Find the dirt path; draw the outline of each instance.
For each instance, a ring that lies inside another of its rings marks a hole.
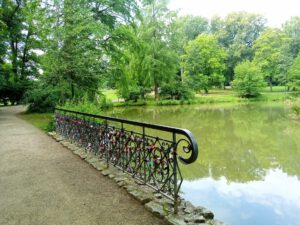
[[[143,206],[138,202],[130,197],[124,190],[120,188],[111,180],[103,176],[93,168],[42,132],[36,128],[15,116],[15,114],[25,109],[21,107],[7,107],[5,108],[0,108],[0,225],[42,225],[46,224],[57,225],[92,225],[96,224],[107,225],[137,225],[164,224],[164,222],[145,210]]]

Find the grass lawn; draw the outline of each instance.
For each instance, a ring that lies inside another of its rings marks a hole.
[[[110,89],[108,90],[101,90],[101,93],[105,95],[107,99],[109,99],[113,101],[116,100],[117,100],[121,97],[118,97],[118,95],[117,90]]]
[[[53,115],[53,113],[21,113],[23,114],[19,114],[19,117],[30,123],[36,127],[46,132],[50,131],[51,129],[51,123],[54,122]]]
[[[260,96],[256,98],[252,98],[248,99],[239,97],[236,92],[229,87],[226,87],[226,89],[211,89],[208,94],[203,93],[199,93],[195,94],[195,98],[188,100],[170,100],[166,99],[166,100],[155,101],[154,97],[154,93],[152,92],[147,95],[145,100],[139,100],[136,102],[130,101],[124,102],[123,99],[119,98],[118,99],[117,90],[102,90],[101,92],[109,99],[113,102],[113,106],[117,107],[128,106],[141,106],[150,105],[148,106],[154,105],[158,106],[163,105],[172,105],[195,104],[199,104],[222,103],[230,103],[258,101],[283,101],[289,99],[293,99],[300,94],[299,92],[286,92],[285,86],[273,86],[273,90],[271,93],[269,87],[265,87],[261,92]]]
[[[272,88],[272,92],[285,92],[286,91],[286,87],[284,86],[273,86]],[[270,87],[268,86],[266,87],[261,91],[266,92],[271,92],[270,89]]]

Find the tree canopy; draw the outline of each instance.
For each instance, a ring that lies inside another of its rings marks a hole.
[[[185,49],[186,53],[183,57],[184,61],[184,74],[189,83],[193,88],[196,91],[204,90],[207,94],[209,89],[213,86],[222,86],[225,79],[224,77],[225,63],[224,63],[226,55],[225,50],[218,44],[217,40],[214,36],[210,35],[200,35],[194,40],[190,41],[187,45]]]
[[[168,0],[145,0],[141,1],[129,0],[63,0],[59,1],[49,0],[2,0],[0,6],[0,104],[13,104],[25,99],[36,108],[43,101],[43,108],[51,109],[55,104],[71,100],[77,102],[85,98],[97,102],[101,96],[100,89],[105,88],[116,88],[123,99],[130,100],[145,99],[148,93],[154,92],[155,99],[166,98],[182,99],[192,95],[192,90],[197,92],[201,90],[207,93],[210,88],[228,85],[235,79],[235,68],[245,61],[253,63],[259,67],[264,77],[272,89],[272,85],[292,85],[298,78],[293,71],[295,67],[300,48],[299,33],[300,21],[299,17],[293,17],[279,29],[267,28],[265,18],[261,15],[244,12],[232,12],[224,18],[216,16],[210,19],[205,17],[188,15],[182,17],[168,9]]]
[[[236,66],[234,71],[235,75],[235,78],[232,83],[233,87],[238,93],[240,96],[245,97],[255,97],[260,94],[259,93],[261,89],[265,86],[265,83],[260,68],[253,62],[248,61],[244,61]]]

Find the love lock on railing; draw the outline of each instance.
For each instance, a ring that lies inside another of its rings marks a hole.
[[[58,108],[55,109],[56,132],[72,142],[86,149],[86,151],[92,152],[98,157],[106,160],[108,166],[111,164],[158,191],[174,201],[174,213],[177,214],[178,206],[179,192],[183,179],[180,169],[178,165],[178,160],[186,165],[192,163],[198,158],[198,148],[197,143],[193,135],[189,130],[172,127],[145,123],[104,116],[96,115]],[[130,126],[130,130],[125,126]],[[187,157],[182,156],[183,153]],[[159,136],[153,134],[159,134]]]

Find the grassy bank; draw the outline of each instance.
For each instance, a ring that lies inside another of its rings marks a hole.
[[[51,131],[53,128],[54,123],[53,117],[53,113],[21,113],[23,114],[19,114],[19,117],[30,123],[36,127],[46,132]]]
[[[264,101],[268,102],[269,101],[284,101],[288,99],[294,99],[299,93],[274,92],[269,92],[267,91],[262,93],[259,97],[255,98],[250,98],[250,99],[238,97],[234,91],[230,90],[213,90],[207,95],[201,94],[197,94],[194,99],[186,100],[164,100],[156,101],[152,98],[148,98],[147,100],[142,101],[142,100],[135,102],[130,101],[126,102],[113,102],[113,106],[119,107],[126,106],[143,106],[147,105],[149,106],[172,105],[177,105],[196,104],[200,104],[223,103],[230,103],[247,102]]]
[[[198,94],[194,99],[188,100],[164,100],[156,101],[152,98],[145,100],[147,101],[129,102],[114,102],[113,105],[115,107],[130,106],[155,106],[176,105],[199,104],[224,103],[234,103],[245,102],[266,101],[264,102],[273,101],[280,101],[291,100],[296,99],[296,96],[299,96],[299,93],[272,92],[267,91],[263,93],[257,98],[248,99],[239,97],[231,90],[213,90],[210,94],[206,95]],[[25,120],[33,125],[38,128],[46,132],[53,130],[54,126],[53,113],[24,113],[19,115],[19,117]],[[81,111],[98,114],[101,110],[100,106],[95,105],[90,103],[86,104],[66,105],[62,107],[67,108],[77,111]],[[295,113],[299,118],[299,104],[295,104],[294,109]],[[113,90],[110,90],[109,93],[113,99],[115,95]]]

